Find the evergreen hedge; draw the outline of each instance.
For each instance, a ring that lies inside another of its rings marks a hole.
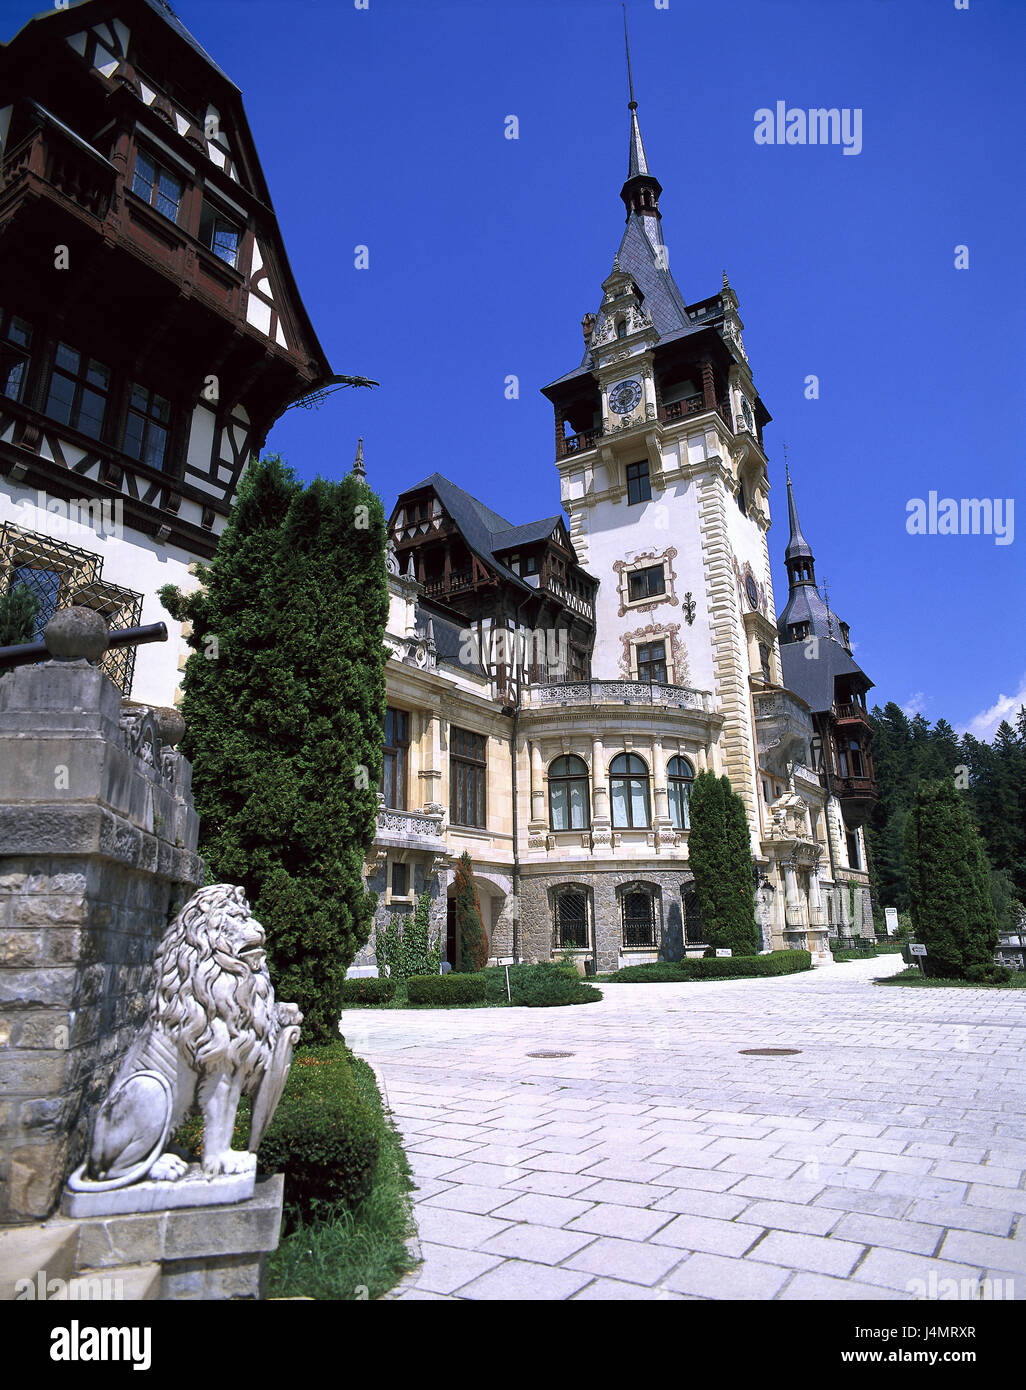
[[[738,956],[752,955],[759,950],[759,933],[755,921],[755,896],[749,827],[743,801],[732,789],[728,778],[706,771],[696,775],[690,799],[691,828],[688,839],[689,864],[694,874],[697,903],[705,941],[713,948],[730,948]]]
[[[168,585],[159,594],[172,617],[192,623],[181,708],[188,728],[181,747],[193,764],[193,789],[201,823],[200,849],[213,880],[240,883],[267,933],[269,961],[277,995],[301,1006],[306,1038],[336,1039],[345,972],[369,936],[377,896],[364,891],[362,869],[376,829],[376,791],[381,775],[385,693],[383,636],[388,607],[383,507],[364,482],[350,474],[338,483],[318,479],[305,488],[280,458],[252,462],[199,591],[185,595]]]
[[[396,993],[397,981],[390,977],[364,977],[344,980],[342,987],[342,1002],[354,1005],[365,1004],[382,1004],[390,1002]]]
[[[712,979],[773,977],[812,969],[811,953],[806,950],[787,949],[766,955],[687,959],[672,963],[659,962],[622,968],[609,977],[612,983],[663,983],[696,981]]]
[[[905,828],[905,865],[913,930],[917,939],[928,947],[923,963],[924,975],[933,978],[968,978],[972,967],[992,968],[997,939],[997,920],[991,896],[989,865],[967,804],[951,780],[921,783],[917,789]]]
[[[407,997],[410,1004],[454,1005],[485,1002],[486,994],[486,984],[482,975],[458,974],[450,973],[445,975],[415,976],[407,979]]]

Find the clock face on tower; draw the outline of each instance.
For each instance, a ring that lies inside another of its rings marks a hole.
[[[636,409],[642,398],[642,386],[636,379],[630,379],[616,384],[609,392],[609,405],[612,412],[621,416],[628,416]]]
[[[759,602],[759,593],[757,585],[753,575],[749,573],[746,578],[745,583],[745,590],[750,605],[752,609],[757,609]]]

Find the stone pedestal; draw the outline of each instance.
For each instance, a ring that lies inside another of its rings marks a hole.
[[[161,749],[156,721],[144,711],[123,727],[120,692],[99,669],[84,662],[51,662],[16,669],[0,678],[0,1097],[0,1224],[39,1220],[53,1212],[66,1176],[83,1158],[89,1104],[101,1098],[147,1010],[155,952],[170,916],[203,881],[203,866],[196,853],[198,823],[191,800],[189,763],[169,749]]]
[[[258,1177],[252,1198],[231,1204],[71,1220],[55,1216],[44,1228],[59,1234],[66,1231],[77,1232],[74,1266],[80,1277],[102,1277],[104,1270],[154,1264],[160,1267],[159,1299],[263,1299],[266,1255],[277,1248],[282,1214],[283,1176]]]

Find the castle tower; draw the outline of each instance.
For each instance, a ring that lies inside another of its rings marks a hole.
[[[556,460],[573,543],[581,564],[599,580],[593,674],[598,679],[650,682],[710,691],[724,720],[721,748],[724,769],[746,803],[755,841],[759,818],[752,684],[781,684],[766,532],[770,525],[763,429],[771,418],[757,393],[743,343],[737,299],[725,275],[719,292],[689,304],[672,276],[659,203],[663,188],[651,170],[641,135],[628,51],[629,171],[621,191],[627,221],[597,311],[584,317],[584,354],[577,366],[543,390],[554,407]]]

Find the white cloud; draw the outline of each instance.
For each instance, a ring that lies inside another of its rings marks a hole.
[[[1020,706],[1026,704],[1026,674],[1024,674],[1015,693],[1011,695],[1000,694],[993,705],[977,714],[959,732],[967,731],[977,738],[986,741],[992,740],[1000,723],[1005,720],[1013,725]]]
[[[906,716],[911,717],[924,712],[926,705],[930,702],[924,691],[911,693],[902,708]]]

